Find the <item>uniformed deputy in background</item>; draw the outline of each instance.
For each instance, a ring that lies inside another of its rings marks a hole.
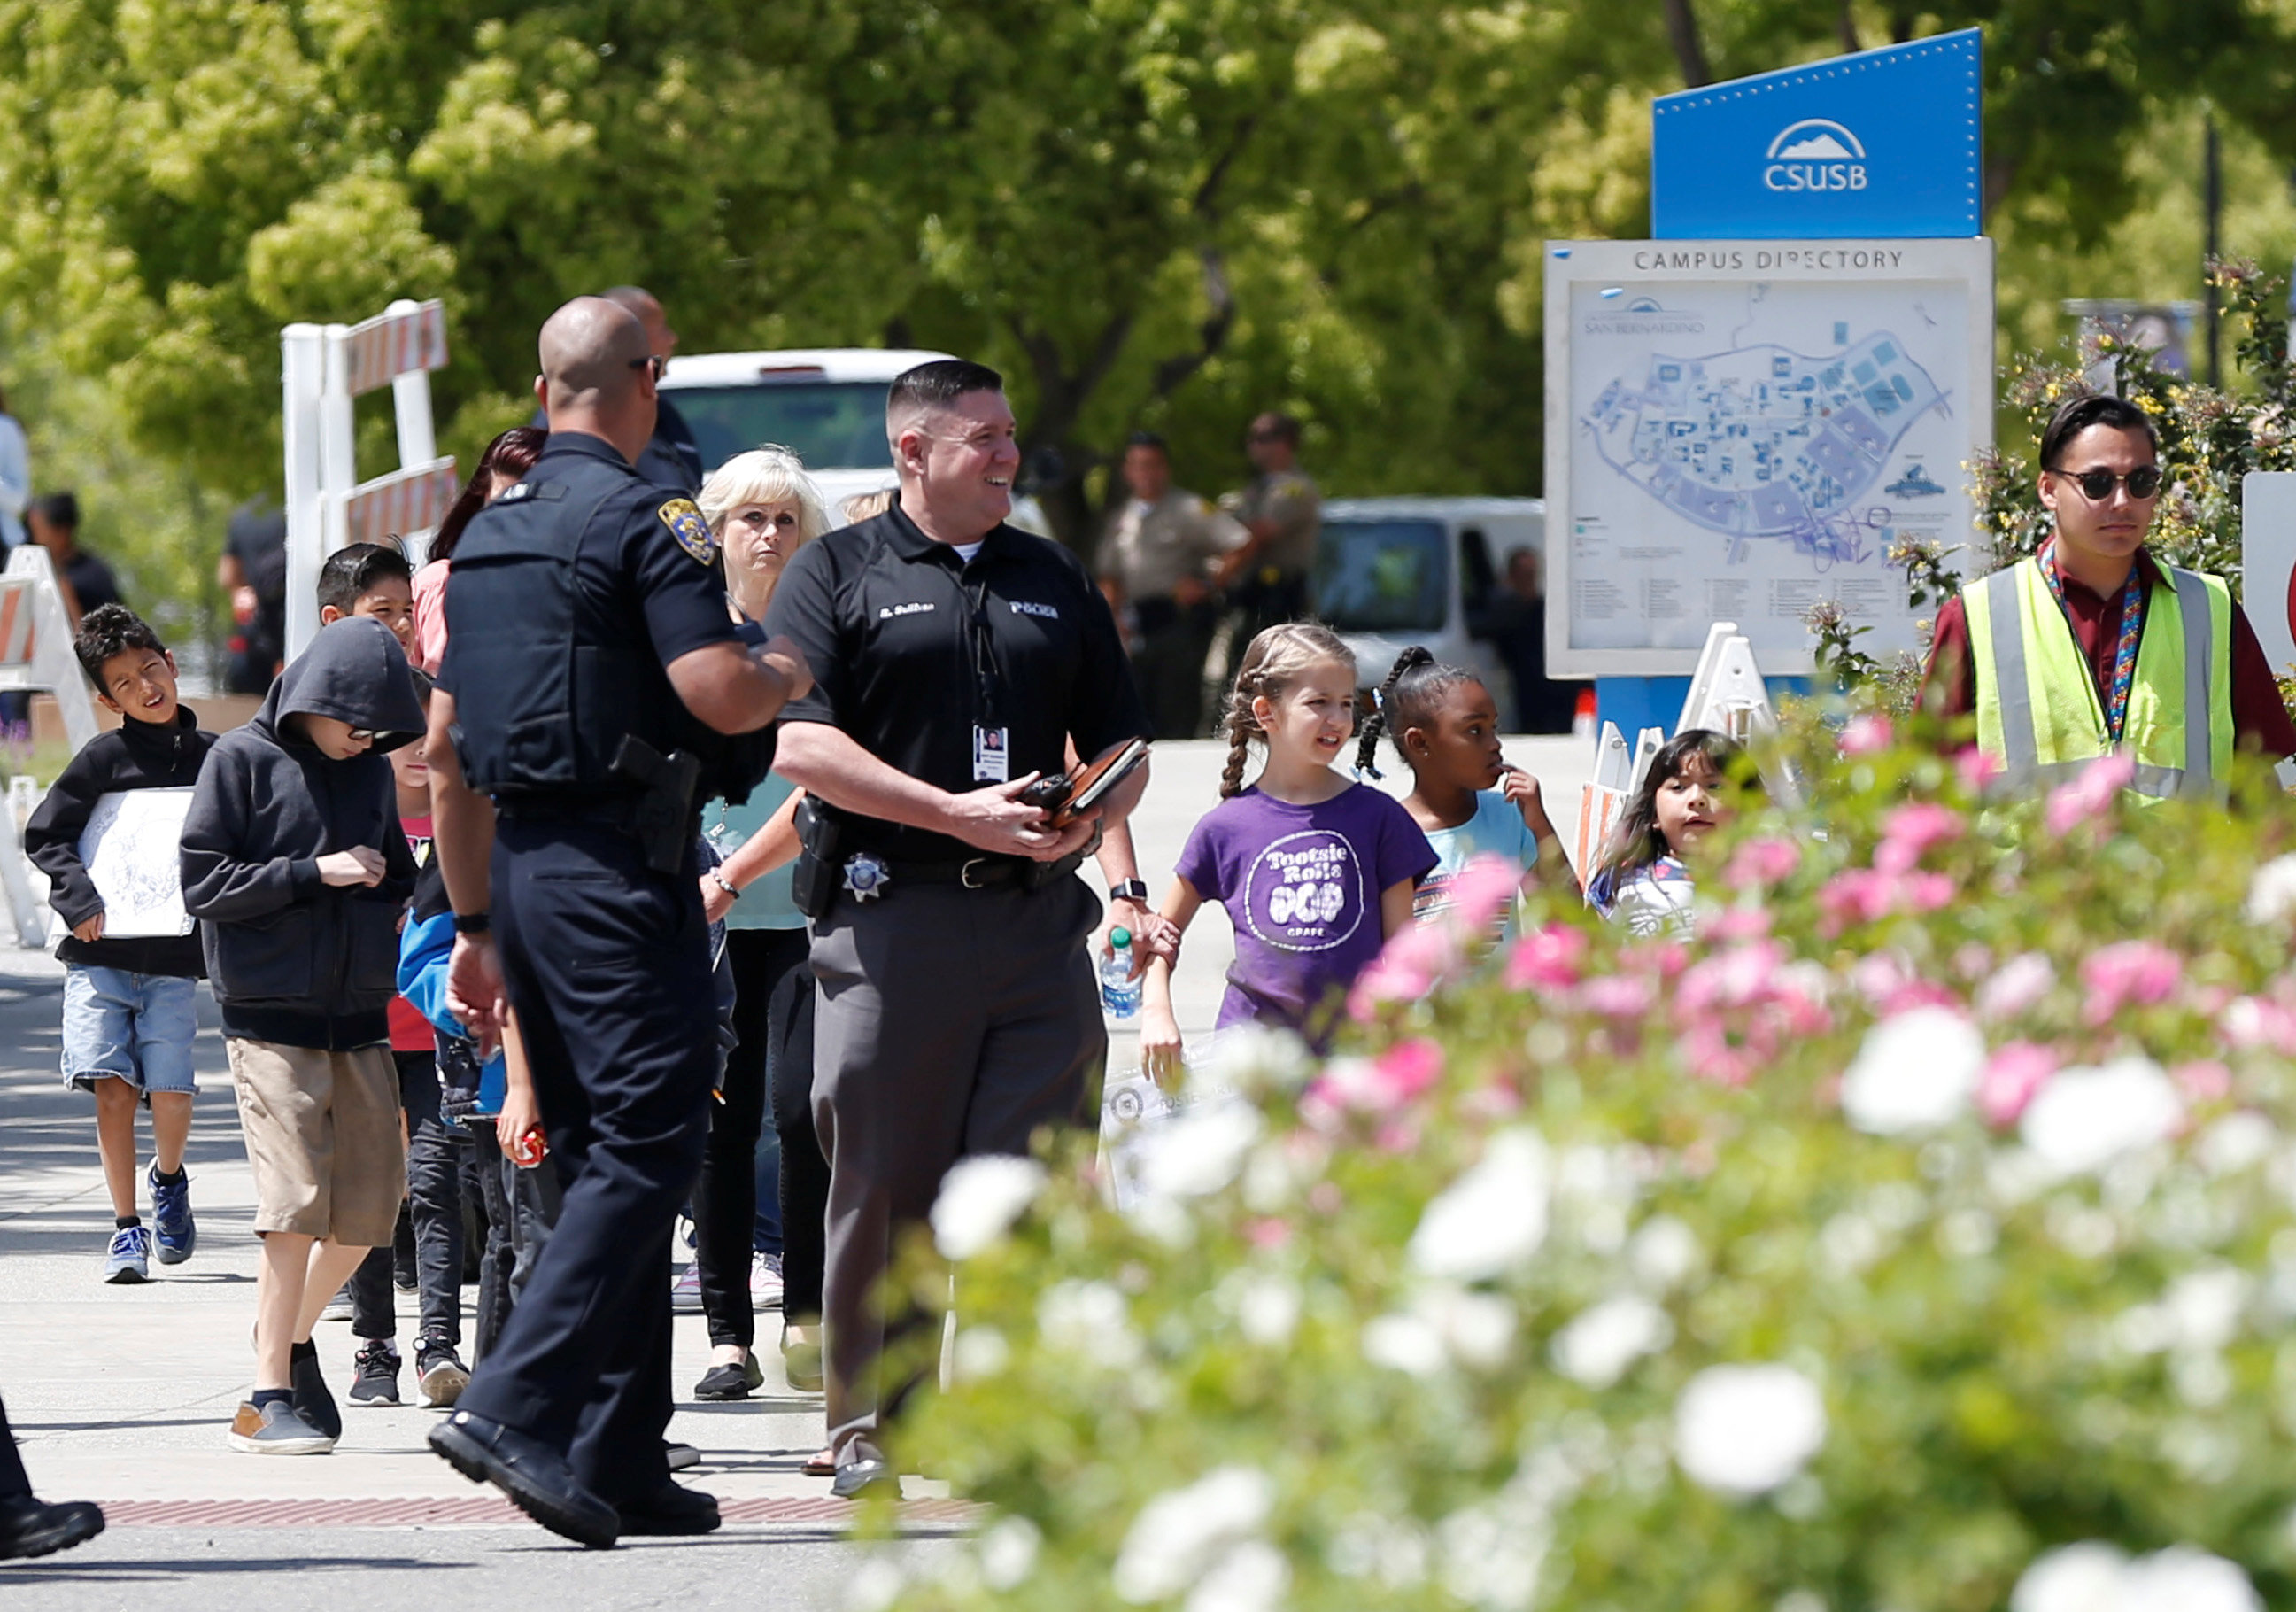
[[[654,430],[635,462],[640,478],[652,484],[692,494],[699,490],[706,476],[702,458],[689,425],[668,398],[656,394],[657,415]],[[649,353],[658,361],[657,377],[676,350],[679,339],[659,300],[642,286],[622,284],[599,294],[636,316],[645,331]],[[546,430],[550,428],[546,402],[528,424]]]
[[[1120,618],[1128,608],[1136,629],[1130,649],[1133,671],[1158,739],[1187,739],[1205,736],[1204,696],[1205,664],[1218,623],[1210,588],[1211,566],[1248,540],[1242,526],[1193,493],[1173,486],[1167,444],[1155,433],[1139,432],[1129,440],[1120,470],[1129,495],[1117,511],[1100,548],[1097,563],[1103,587]]]
[[[594,1547],[622,1534],[693,1534],[718,1526],[716,1501],[670,1482],[662,1438],[670,1413],[670,1228],[699,1172],[718,1061],[717,1020],[694,851],[702,801],[745,799],[770,761],[769,722],[810,681],[803,659],[785,644],[745,650],[728,617],[715,540],[693,504],[632,468],[653,433],[659,366],[637,317],[604,299],[578,298],[543,327],[537,388],[554,428],[533,470],[472,522],[457,548],[446,604],[449,632],[426,751],[433,767],[436,842],[458,930],[449,983],[457,1008],[480,1034],[498,1029],[507,997],[529,1061],[550,1156],[565,1188],[560,1219],[506,1327],[431,1444],[469,1477],[495,1482],[544,1526]]]
[[[1270,411],[1254,419],[1246,436],[1246,451],[1258,474],[1242,489],[1223,496],[1219,506],[1247,530],[1249,539],[1225,560],[1215,579],[1238,617],[1231,641],[1236,657],[1260,630],[1278,623],[1306,619],[1309,613],[1309,585],[1320,534],[1320,494],[1314,481],[1296,465],[1300,424],[1290,415]]]
[[[1088,819],[1060,831],[1019,796],[1032,779],[1149,731],[1107,602],[1068,549],[1004,524],[1021,459],[1000,376],[978,364],[942,359],[906,371],[890,388],[886,424],[901,489],[891,509],[809,544],[791,560],[767,615],[768,629],[793,639],[818,674],[814,692],[784,712],[775,769],[830,809],[809,832],[798,875],[800,903],[814,917],[811,962],[820,990],[816,1032],[815,1121],[831,1171],[825,1273],[827,1410],[840,1496],[898,1484],[878,1440],[884,1321],[871,1302],[898,1225],[925,1217],[947,1169],[964,1155],[1024,1155],[1037,1128],[1084,1121],[1088,1079],[1104,1060],[1107,1036],[1084,942],[1099,905],[1071,869],[1095,831]],[[1108,822],[1128,814],[1147,780],[1144,765],[1107,801]],[[808,867],[828,875],[807,899]]]

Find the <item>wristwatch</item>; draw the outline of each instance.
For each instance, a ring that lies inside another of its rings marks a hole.
[[[1111,884],[1111,900],[1127,901],[1145,909],[1149,901],[1149,890],[1144,881],[1136,876]]]
[[[491,925],[490,912],[480,912],[469,914],[457,913],[453,916],[453,931],[459,935],[476,935],[489,933]]]

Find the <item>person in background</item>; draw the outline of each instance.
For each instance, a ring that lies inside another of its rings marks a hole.
[[[468,1371],[459,1356],[464,1231],[461,1183],[469,1133],[443,1114],[436,1031],[420,1008],[401,993],[388,1003],[390,1044],[406,1141],[407,1217],[412,1222],[420,1307],[416,1354],[417,1402],[425,1408],[451,1407],[468,1380]],[[372,1249],[351,1279],[353,1335],[364,1343],[356,1356],[350,1398],[356,1403],[395,1405],[399,1402],[392,1247]],[[421,744],[407,744],[390,753],[399,824],[419,868],[428,864],[431,835],[430,779]],[[427,709],[432,688],[430,679],[415,670],[412,675],[418,699]]]
[[[842,525],[854,525],[884,513],[890,506],[896,495],[896,489],[885,489],[871,492],[852,495],[842,501],[840,506],[840,519]]]
[[[699,490],[705,473],[701,454],[690,429],[668,396],[658,392],[655,432],[635,462],[641,481],[690,495]],[[600,299],[619,306],[636,317],[644,330],[654,382],[660,382],[679,341],[659,300],[643,287],[623,284],[598,293]],[[529,426],[548,429],[547,409],[537,411]]]
[[[538,458],[548,433],[527,425],[505,431],[490,441],[466,484],[433,533],[425,563],[413,577],[411,588],[414,624],[414,661],[418,669],[435,677],[447,637],[443,600],[452,557],[472,517],[525,476]]]
[[[77,536],[81,514],[75,493],[67,490],[45,494],[33,500],[27,512],[30,537],[50,555],[75,632],[84,614],[100,606],[123,603],[114,574],[103,561],[78,546]]]
[[[1659,749],[1602,851],[1597,868],[1587,882],[1587,898],[1605,919],[1624,924],[1634,936],[1688,935],[1694,932],[1694,865],[1699,847],[1735,813],[1730,796],[1733,771],[1744,754],[1738,744],[1720,733],[1693,728],[1677,734]]]
[[[398,640],[379,622],[355,619],[332,624],[280,676],[254,720],[218,739],[202,771],[183,830],[179,857],[185,910],[201,922],[204,958],[220,1012],[257,1200],[253,1228],[264,1241],[257,1287],[255,1389],[231,1422],[232,1446],[255,1454],[316,1455],[332,1450],[342,1426],[310,1336],[324,1302],[371,1248],[390,1244],[406,1184],[397,1075],[390,1057],[387,1005],[395,989],[398,926],[418,871],[398,819],[388,752],[420,738],[423,718]]]
[[[1309,583],[1320,536],[1320,494],[1314,481],[1296,464],[1301,432],[1300,422],[1289,414],[1268,412],[1254,419],[1248,432],[1245,450],[1257,473],[1244,488],[1222,497],[1219,506],[1242,525],[1249,538],[1224,559],[1213,580],[1241,618],[1232,642],[1247,645],[1269,626],[1305,619],[1309,610]]]
[[[2128,789],[2141,800],[2208,794],[2224,785],[2235,751],[2276,761],[2296,753],[2296,733],[2255,631],[2222,578],[2161,564],[2145,547],[2164,489],[2155,425],[2142,407],[2112,394],[2079,393],[2059,406],[2040,439],[2038,497],[2054,522],[2038,553],[1965,586],[1939,611],[1917,708],[1936,718],[1974,717],[1978,749],[2001,762],[2010,788],[2038,791],[2097,757],[2125,747],[2137,765]]]
[[[1398,802],[1333,769],[1353,730],[1357,683],[1354,656],[1339,637],[1316,623],[1295,623],[1265,629],[1247,647],[1229,696],[1226,719],[1231,753],[1219,785],[1220,802],[1195,825],[1181,853],[1160,913],[1184,933],[1205,901],[1222,902],[1235,933],[1236,953],[1216,1028],[1257,1022],[1297,1029],[1319,1045],[1329,1039],[1332,1005],[1390,937],[1412,924],[1414,891],[1439,860],[1424,834]],[[1170,961],[1160,957],[1149,965],[1144,983],[1140,1045],[1144,1067],[1159,1081],[1170,1081],[1179,1067],[1183,1044],[1172,1005]],[[1249,788],[1242,782],[1249,750],[1255,742],[1266,749],[1265,769]]]
[[[217,563],[217,580],[229,600],[234,626],[228,647],[227,690],[234,694],[264,695],[280,670],[285,640],[286,522],[283,512],[269,498],[258,497],[235,509],[228,520],[226,548]]]
[[[25,827],[25,854],[49,877],[51,904],[72,931],[56,950],[66,970],[62,997],[62,1073],[68,1084],[94,1094],[99,1150],[116,1220],[106,1254],[106,1282],[145,1281],[154,1238],[137,1215],[135,1119],[139,1100],[150,1108],[155,1153],[150,1173],[160,1262],[176,1265],[191,1256],[197,1238],[184,1162],[194,1098],[195,982],[206,973],[198,935],[105,937],[106,905],[80,856],[79,841],[100,799],[117,791],[191,786],[216,740],[177,700],[176,662],[152,628],[116,603],[89,611],[73,644],[102,704],[122,717],[119,729],[99,735],[73,757]]]
[[[0,558],[27,539],[22,518],[31,496],[28,438],[20,422],[9,411],[4,391],[0,391]]]
[[[1129,496],[1119,508],[1099,550],[1100,584],[1121,621],[1128,609],[1136,628],[1129,648],[1134,674],[1158,739],[1190,739],[1203,736],[1204,667],[1218,624],[1210,581],[1212,564],[1240,548],[1249,539],[1245,529],[1198,496],[1173,486],[1167,443],[1153,432],[1136,432],[1128,440],[1121,472]]]
[[[1510,671],[1519,731],[1529,734],[1562,734],[1570,732],[1579,685],[1552,679],[1546,674],[1546,601],[1543,591],[1541,555],[1531,548],[1514,548],[1507,556],[1504,590],[1494,603],[1487,632]]]
[[[1436,869],[1418,885],[1413,908],[1417,922],[1433,922],[1450,906],[1450,885],[1473,859],[1497,856],[1518,869],[1524,893],[1537,885],[1542,862],[1577,891],[1561,841],[1545,809],[1538,779],[1504,761],[1496,707],[1487,687],[1471,672],[1436,662],[1429,650],[1414,645],[1402,652],[1378,693],[1375,711],[1363,725],[1356,769],[1374,777],[1378,741],[1387,736],[1412,770],[1414,788],[1403,803],[1439,858]]]
[[[706,918],[727,925],[726,947],[734,977],[735,1041],[726,1061],[694,1197],[696,1256],[692,1278],[711,1335],[712,1366],[693,1389],[700,1399],[743,1399],[765,1380],[754,1353],[753,1304],[778,1304],[784,1295],[780,1220],[771,1250],[756,1247],[759,1208],[758,1156],[768,1095],[769,1005],[783,977],[804,966],[808,942],[804,916],[795,907],[786,863],[794,853],[798,791],[787,779],[770,772],[742,805],[715,800],[703,810],[702,832],[725,860],[704,872],[700,884]],[[746,641],[763,644],[766,612],[790,556],[829,529],[827,512],[818,490],[793,453],[772,447],[738,455],[713,473],[699,493],[698,504],[724,555],[729,610]],[[823,1178],[819,1199],[791,1205],[793,1215],[810,1217],[813,1248],[826,1203],[825,1164],[816,1171],[805,1160],[804,1179]],[[819,1157],[810,1124],[792,1143]]]

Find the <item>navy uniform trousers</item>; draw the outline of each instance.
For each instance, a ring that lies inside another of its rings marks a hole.
[[[637,841],[609,828],[502,818],[492,862],[492,913],[511,999],[529,1055],[549,1144],[565,1188],[558,1220],[495,1346],[477,1369],[459,1404],[564,1450],[578,1482],[611,1504],[644,1499],[668,1481],[662,1439],[671,1414],[669,1272],[673,1220],[695,1182],[707,1138],[709,1096],[718,1073],[717,1007],[695,866],[668,876],[646,868]]]

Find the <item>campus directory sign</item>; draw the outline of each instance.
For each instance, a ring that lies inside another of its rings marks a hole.
[[[1916,648],[1915,618],[1890,549],[1904,538],[1965,546],[1975,517],[1962,465],[1992,441],[1993,245],[1988,240],[1883,239],[1549,242],[1546,251],[1546,484],[1549,574],[1548,666],[1558,676],[1680,676],[1692,670],[1712,621],[1735,621],[1771,676],[1812,670],[1814,641],[1805,620],[1811,604],[1832,599],[1869,632],[1859,643],[1871,654]]]
[[[1660,97],[1652,108],[1652,231],[1666,238],[1972,237],[1980,234],[1981,210],[1981,55],[1979,30],[1972,29]]]

